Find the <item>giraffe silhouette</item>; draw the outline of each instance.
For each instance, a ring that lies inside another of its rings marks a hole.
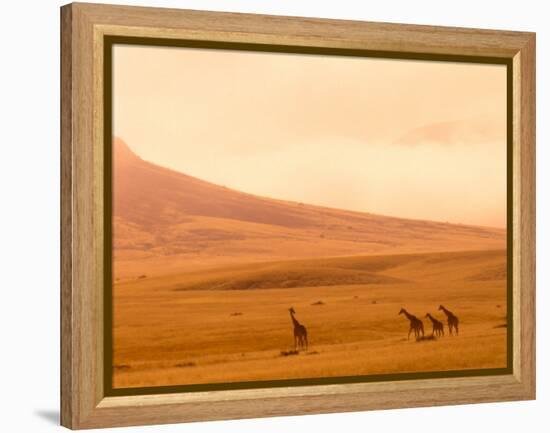
[[[443,305],[439,305],[439,310],[444,312],[447,317],[448,324],[449,330],[449,334],[452,335],[452,331],[454,327],[456,334],[457,336],[458,334],[458,327],[459,321],[458,317],[454,315],[451,311],[447,310]]]
[[[429,313],[428,312],[425,316],[431,320],[433,326],[432,331],[432,335],[439,336],[443,336],[444,334],[444,328],[443,323],[436,319]]]
[[[415,316],[409,313],[403,308],[401,308],[400,312],[397,314],[404,314],[410,322],[410,326],[408,334],[408,339],[410,339],[410,335],[413,330],[414,334],[417,339],[420,338],[420,333],[422,333],[422,338],[424,335],[424,327],[422,321]]]
[[[294,327],[294,350],[303,349],[307,350],[308,346],[308,340],[306,327],[298,322],[294,315],[295,315],[295,310],[291,307],[289,310],[291,319]]]

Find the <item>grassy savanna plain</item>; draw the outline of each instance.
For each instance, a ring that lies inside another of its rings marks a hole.
[[[506,256],[504,250],[489,251],[372,256],[257,263],[125,282],[117,285],[115,291],[115,329],[114,387],[127,387],[339,376],[506,367],[506,297],[504,288],[506,275]],[[445,322],[443,314],[436,310],[441,302],[460,317],[460,334],[439,339],[416,342],[413,337],[407,341],[408,321],[397,314],[402,305],[423,320],[427,336],[431,334],[431,323],[423,316],[428,312]],[[299,319],[308,328],[310,348],[296,356],[282,356],[281,351],[293,349],[292,327],[288,310],[293,305]]]
[[[121,388],[383,374],[506,367],[506,230],[435,222],[403,219],[327,208],[254,196],[205,182],[143,161],[122,142],[115,141],[113,240],[113,388]],[[428,312],[445,324],[445,336],[434,340],[406,340],[410,322],[397,312],[403,307],[423,321],[427,336],[431,334],[431,324],[425,316]],[[309,349],[287,357],[282,353],[294,349],[293,328],[288,309],[294,307],[297,319],[308,328]],[[437,309],[441,303],[460,318],[460,336],[449,336],[445,316]]]

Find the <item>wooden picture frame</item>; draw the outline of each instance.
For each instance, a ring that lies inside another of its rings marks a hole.
[[[74,429],[350,411],[425,406],[535,399],[535,33],[270,16],[74,3],[61,7],[61,385],[61,425]],[[103,279],[106,268],[103,239],[105,232],[106,205],[104,201],[105,173],[110,168],[104,152],[105,132],[103,77],[106,41],[111,37],[132,37],[234,44],[261,44],[274,47],[395,54],[402,58],[452,56],[468,59],[493,58],[511,66],[509,82],[512,121],[508,133],[511,140],[511,172],[508,187],[512,194],[512,259],[511,308],[512,312],[511,347],[513,361],[507,374],[334,384],[135,395],[106,395],[104,378],[105,298]]]

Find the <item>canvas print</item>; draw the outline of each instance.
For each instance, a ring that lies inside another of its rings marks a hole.
[[[477,63],[115,44],[112,53],[112,384],[114,389],[324,378],[363,377],[403,373],[458,372],[504,368],[508,366],[507,268],[507,66]]]

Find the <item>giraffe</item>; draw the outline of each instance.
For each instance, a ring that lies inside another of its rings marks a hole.
[[[303,349],[307,350],[308,346],[308,342],[307,333],[306,327],[298,322],[298,320],[294,317],[295,311],[292,307],[289,310],[291,319],[294,327],[294,346],[295,350],[299,349]]]
[[[447,317],[449,330],[449,334],[452,335],[452,331],[454,327],[456,334],[457,336],[458,334],[458,327],[459,321],[458,317],[448,310],[442,305],[439,305],[439,310],[444,312]]]
[[[400,312],[397,314],[404,314],[410,322],[410,328],[408,334],[408,339],[410,339],[410,334],[413,330],[415,335],[416,339],[420,338],[420,333],[422,333],[422,338],[424,335],[424,327],[422,321],[415,316],[409,313],[403,308],[401,308]]]
[[[428,312],[425,316],[431,320],[433,327],[432,331],[432,335],[439,336],[443,336],[444,334],[444,330],[443,323],[436,319],[429,313]]]

